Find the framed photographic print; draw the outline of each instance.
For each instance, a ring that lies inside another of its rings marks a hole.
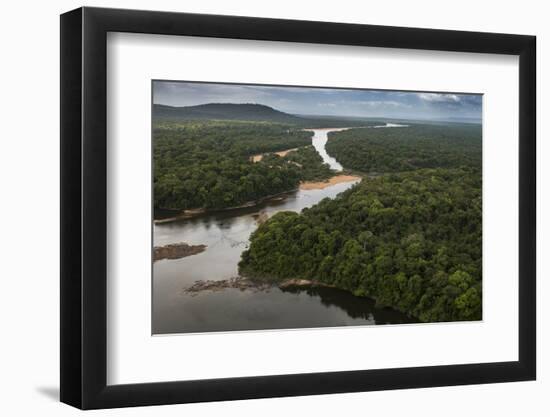
[[[535,257],[536,233],[535,156],[535,38],[530,36],[82,7],[61,16],[61,401],[85,409],[531,380],[536,376]]]

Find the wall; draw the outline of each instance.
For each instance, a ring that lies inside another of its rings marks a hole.
[[[58,403],[58,352],[59,192],[58,188],[59,62],[58,46],[59,36],[58,14],[82,5],[76,1],[63,0],[55,2],[10,2],[3,5],[2,32],[2,88],[0,104],[2,117],[2,148],[0,164],[4,202],[1,209],[2,229],[2,299],[0,306],[3,333],[0,358],[2,400],[0,407],[4,415],[22,415],[34,412],[63,416],[75,415],[78,411]],[[539,220],[539,353],[539,378],[537,382],[338,395],[103,411],[93,415],[167,416],[184,413],[200,416],[296,415],[308,413],[326,416],[348,412],[382,415],[438,416],[490,415],[509,416],[521,414],[532,416],[548,415],[550,407],[544,394],[550,390],[550,367],[544,355],[549,346],[550,326],[544,326],[550,303],[542,303],[550,292],[547,277],[550,272],[549,263],[542,256],[550,250],[548,219]],[[464,0],[460,2],[414,1],[355,2],[346,0],[334,2],[279,0],[275,2],[206,0],[181,2],[164,0],[88,1],[86,5],[316,20],[533,34],[538,36],[539,145],[549,127],[541,117],[550,97],[549,84],[540,76],[548,70],[550,29],[545,18],[544,3],[535,0],[487,2]],[[547,145],[539,146],[539,213],[550,210],[548,189],[543,195],[541,183],[548,184],[550,168],[541,166],[550,156]]]

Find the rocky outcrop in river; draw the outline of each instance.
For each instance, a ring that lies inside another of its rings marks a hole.
[[[334,287],[315,280],[297,279],[288,279],[277,283],[253,280],[243,277],[235,277],[224,280],[201,280],[197,281],[191,286],[185,289],[183,293],[194,295],[204,291],[219,291],[230,288],[234,289],[238,289],[242,291],[248,290],[253,291],[267,291],[274,287],[282,289],[313,287]]]
[[[207,245],[190,245],[186,243],[177,243],[164,246],[154,247],[153,258],[154,261],[165,259],[177,259],[197,254],[202,252],[206,249]]]

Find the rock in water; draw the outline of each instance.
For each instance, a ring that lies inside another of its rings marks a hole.
[[[153,258],[154,261],[165,259],[177,259],[197,254],[202,252],[206,249],[207,245],[190,245],[186,243],[177,243],[164,246],[154,247]]]

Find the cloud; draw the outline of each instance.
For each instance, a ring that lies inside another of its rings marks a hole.
[[[458,95],[454,94],[429,93],[428,93],[417,93],[418,97],[422,100],[430,102],[446,102],[455,103],[460,102],[461,99]]]
[[[382,107],[403,108],[408,108],[412,107],[408,104],[401,102],[394,101],[390,100],[370,100],[368,101],[357,101],[353,103],[357,104],[372,107]]]
[[[446,93],[334,88],[308,87],[290,87],[270,85],[255,85],[200,82],[155,81],[153,85],[153,103],[180,106],[187,106],[210,103],[257,103],[267,105],[284,112],[295,114],[317,114],[343,116],[361,116],[407,118],[454,117],[458,114],[471,117],[481,117],[482,95],[477,94]]]

